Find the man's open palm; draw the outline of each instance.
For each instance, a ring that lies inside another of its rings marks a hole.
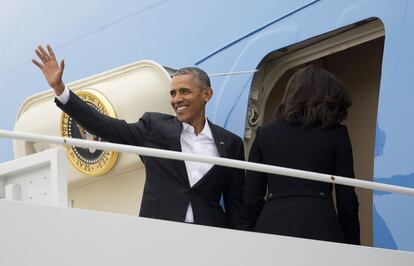
[[[51,47],[47,45],[47,51],[40,45],[37,50],[36,48],[35,52],[39,59],[40,59],[41,63],[34,59],[32,61],[35,65],[41,69],[43,73],[45,78],[50,86],[54,89],[56,95],[60,95],[64,89],[64,85],[62,79],[64,68],[64,59],[58,64],[54,53]]]

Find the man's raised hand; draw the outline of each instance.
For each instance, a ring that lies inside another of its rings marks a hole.
[[[35,51],[35,52],[39,59],[40,59],[41,63],[34,59],[32,61],[38,68],[42,70],[44,76],[48,83],[54,90],[56,95],[60,95],[64,90],[65,86],[62,80],[63,73],[64,69],[64,60],[61,60],[60,65],[58,64],[54,53],[50,45],[47,45],[47,51],[40,45]]]

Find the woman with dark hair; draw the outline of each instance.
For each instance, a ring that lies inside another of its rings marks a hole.
[[[249,161],[309,171],[354,178],[352,149],[346,126],[340,124],[347,116],[347,110],[351,105],[350,97],[344,85],[331,74],[322,68],[314,66],[308,66],[299,70],[290,78],[280,105],[277,110],[277,118],[269,124],[258,129],[249,157]],[[267,233],[354,244],[360,244],[360,237],[358,213],[358,200],[353,187],[339,185],[335,185],[336,201],[336,213],[332,193],[332,184],[284,176],[248,171],[245,186],[245,202],[256,231]]]

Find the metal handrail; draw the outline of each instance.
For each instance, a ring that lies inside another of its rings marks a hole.
[[[211,156],[200,155],[167,150],[128,145],[94,141],[37,134],[3,130],[0,129],[0,137],[7,138],[24,140],[34,142],[38,142],[51,143],[63,145],[68,145],[85,148],[93,148],[103,150],[110,150],[118,152],[124,152],[137,154],[145,156],[155,157],[167,159],[193,161],[207,163],[235,168],[293,177],[330,183],[350,186],[374,190],[399,193],[414,196],[414,189],[412,188],[386,184],[370,181],[331,175],[270,165],[262,164]]]

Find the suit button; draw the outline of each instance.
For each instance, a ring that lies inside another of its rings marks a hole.
[[[325,193],[324,192],[320,192],[320,196],[325,196]]]
[[[272,197],[273,195],[274,194],[270,193],[268,194],[268,198]]]

